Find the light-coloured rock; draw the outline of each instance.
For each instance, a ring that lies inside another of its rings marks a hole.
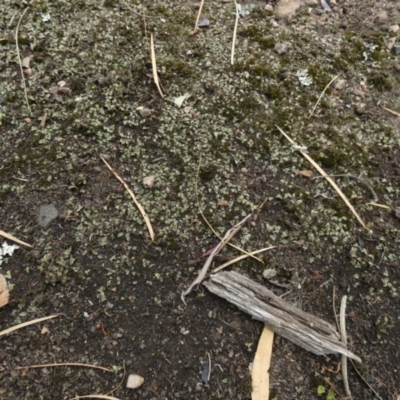
[[[340,79],[340,81],[339,79],[335,85],[335,89],[338,90],[343,90],[346,84],[346,80],[344,79]]]
[[[273,278],[277,275],[277,271],[273,269],[265,269],[263,272],[263,276],[265,279],[269,279]]]
[[[288,42],[277,42],[274,47],[274,51],[279,55],[281,55],[287,53],[291,46],[292,45]]]
[[[400,29],[399,25],[393,25],[391,26],[390,26],[388,30],[390,31],[388,32],[395,33]]]
[[[127,381],[126,386],[128,389],[135,389],[139,387],[143,384],[144,380],[144,378],[137,374],[130,374],[128,377]]]
[[[299,8],[303,5],[311,6],[315,6],[319,4],[318,0],[280,0],[275,10],[275,15],[279,18],[288,18],[294,15]]]
[[[273,6],[269,4],[268,3],[265,7],[265,10],[268,11],[273,12]]]
[[[144,186],[148,187],[152,187],[154,185],[155,177],[156,176],[148,176],[143,179],[143,182]]]

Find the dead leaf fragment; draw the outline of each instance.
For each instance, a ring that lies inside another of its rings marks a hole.
[[[310,178],[313,176],[313,171],[309,170],[303,170],[298,172],[303,176]]]
[[[218,203],[219,206],[228,206],[228,201],[224,199],[221,199]]]
[[[0,274],[0,308],[8,304],[9,300],[9,291],[7,285],[6,279],[3,274]]]
[[[22,60],[21,64],[23,69],[29,69],[30,67],[30,57],[26,57],[23,59]]]
[[[252,373],[252,400],[269,400],[269,373],[272,351],[274,332],[265,327],[261,335],[258,345],[253,364]]]
[[[143,179],[143,185],[147,187],[152,187],[154,185],[155,177],[156,176],[148,176]]]
[[[46,334],[50,332],[48,328],[47,327],[43,327],[41,331],[41,334]]]
[[[139,387],[143,384],[144,380],[144,378],[137,374],[130,374],[128,377],[126,387],[129,389],[135,389]]]

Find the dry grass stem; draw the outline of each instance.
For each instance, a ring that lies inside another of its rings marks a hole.
[[[122,378],[120,382],[115,388],[110,391],[111,392],[106,393],[106,395],[111,395],[121,387],[125,379],[126,375],[126,370],[125,363],[124,361],[123,366],[124,370]]]
[[[151,33],[150,42],[151,59],[152,65],[153,78],[156,85],[158,89],[161,96],[162,97],[164,97],[163,93],[160,86],[158,74],[157,69],[155,52],[154,45],[154,40],[153,33]]]
[[[202,0],[200,4],[200,5],[197,16],[194,29],[193,33],[197,33],[199,29],[198,26],[198,25],[201,15],[204,3],[204,0]]]
[[[390,113],[392,113],[392,114],[397,116],[400,117],[400,113],[399,113],[388,108],[382,106],[382,108]]]
[[[216,268],[212,271],[212,273],[216,273],[225,268],[239,261],[249,257],[251,255],[253,255],[266,251],[276,248],[278,246],[272,246],[265,248],[254,251],[249,253],[249,255],[243,255],[236,258],[227,262]]]
[[[365,204],[370,205],[377,207],[390,210],[391,208],[391,207],[386,205],[373,202],[370,202]]]
[[[185,301],[185,297],[192,291],[193,287],[200,284],[205,278],[209,268],[213,259],[225,246],[230,240],[252,216],[254,214],[250,214],[241,221],[229,230],[227,232],[219,244],[215,247],[205,263],[199,275],[193,282],[186,291],[182,293],[181,298],[186,305]]]
[[[329,177],[321,167],[304,151],[300,150],[299,151],[318,171],[331,185],[336,191],[343,200],[348,207],[364,229],[368,230],[368,229],[350,202],[344,194],[336,184],[333,179]],[[295,142],[278,126],[276,126],[281,133],[288,139],[291,144],[295,145]]]
[[[7,239],[15,242],[24,246],[28,247],[33,248],[33,246],[27,243],[22,241],[11,235],[1,230],[0,231],[0,236],[1,236]]]
[[[91,395],[77,396],[69,400],[75,400],[87,398],[97,399],[114,400],[121,400],[117,398],[112,396],[104,395],[98,395],[95,394]]]
[[[16,50],[19,64],[20,68],[22,83],[23,81],[24,93],[25,99],[27,107],[29,111],[29,115],[33,114],[32,113],[29,103],[28,98],[27,92],[26,81],[24,75],[21,59],[19,47],[18,37],[18,33],[21,22],[29,7],[32,4],[33,0],[27,5],[27,6],[23,12],[18,22],[15,33],[15,38]]]
[[[234,27],[232,43],[231,56],[231,65],[235,64],[234,63],[235,46],[236,42],[237,31],[239,16],[239,12],[238,5],[236,0],[234,0],[236,13],[235,19],[235,23]]]
[[[103,156],[100,156],[102,160],[108,168],[114,175],[124,186],[125,188],[132,198],[135,204],[139,210],[143,217],[148,228],[150,236],[153,242],[155,238],[153,229],[150,221],[144,209],[140,203],[137,200],[133,192],[132,191],[122,178],[118,174],[107,162],[104,158]]]
[[[312,116],[315,110],[323,96],[328,88],[342,73],[340,73],[334,77],[327,85],[322,92],[317,101],[308,118],[310,119]]]
[[[86,368],[99,369],[108,372],[113,372],[112,370],[102,367],[95,365],[80,363],[52,363],[48,364],[44,364],[36,365],[25,366],[15,367],[14,369],[19,370],[23,369],[36,368],[55,367],[66,366],[88,367]]]
[[[339,317],[340,325],[340,330],[341,340],[347,349],[347,337],[345,320],[345,316],[347,296],[343,296],[341,303],[340,312],[340,319]],[[347,356],[343,354],[341,356],[341,361],[343,381],[345,390],[347,396],[352,397],[351,392],[349,386],[348,380],[347,363]]]
[[[2,331],[0,331],[0,337],[4,335],[8,334],[12,332],[20,329],[24,327],[42,322],[59,316],[61,314],[56,314],[49,316],[40,318],[22,323],[6,329]]]
[[[199,200],[198,191],[198,183],[197,185],[198,180],[201,163],[201,155],[200,158],[197,171],[197,172],[195,184],[195,189],[197,206],[200,214],[205,222],[214,234],[219,240],[222,240],[221,236],[216,232],[205,216],[201,209]],[[264,264],[264,262],[260,259],[242,249],[234,244],[228,243],[229,246],[236,249],[237,250],[258,261],[262,264]],[[259,206],[258,211],[260,208]]]

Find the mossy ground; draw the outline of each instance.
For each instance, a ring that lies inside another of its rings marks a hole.
[[[400,389],[388,371],[397,369],[400,325],[398,318],[400,278],[398,220],[385,210],[369,205],[373,194],[360,180],[346,177],[335,178],[370,229],[366,232],[324,179],[309,180],[298,173],[312,167],[294,150],[275,126],[280,126],[296,143],[306,146],[310,155],[331,175],[352,174],[372,185],[380,203],[390,205],[400,197],[400,122],[382,110],[381,105],[398,110],[399,71],[392,55],[386,51],[387,32],[343,29],[334,13],[326,32],[319,32],[310,13],[302,12],[283,29],[272,28],[270,13],[258,8],[239,24],[234,65],[229,64],[234,18],[232,4],[206,2],[203,14],[210,19],[210,27],[190,36],[197,12],[187,1],[146,3],[146,27],[140,1],[125,1],[39,0],[33,2],[20,24],[18,39],[22,58],[29,55],[33,76],[27,82],[28,110],[24,96],[14,38],[15,28],[22,11],[16,3],[8,1],[1,16],[0,101],[0,206],[1,228],[34,245],[34,250],[21,249],[0,268],[14,286],[11,304],[2,310],[2,327],[59,311],[65,315],[48,324],[51,333],[42,335],[39,328],[27,328],[3,339],[1,386],[8,398],[61,398],[78,394],[105,393],[119,380],[123,363],[146,378],[145,386],[133,395],[121,388],[116,394],[119,398],[243,399],[250,397],[248,365],[253,358],[261,326],[201,289],[190,297],[186,308],[179,295],[195,277],[199,266],[187,264],[214,246],[217,240],[200,216],[199,207],[220,235],[268,199],[255,220],[238,234],[235,242],[248,251],[272,245],[281,246],[262,257],[268,267],[277,268],[280,280],[296,288],[287,298],[310,312],[332,321],[332,287],[349,296],[349,330],[354,351],[365,360],[364,372],[384,397]],[[326,359],[308,354],[278,338],[271,373],[276,398],[284,399],[299,386],[297,399],[317,398],[312,378],[324,366],[334,370],[339,358]],[[114,368],[117,376],[69,369],[12,371],[13,366],[60,361],[91,362]],[[101,162],[102,153],[131,187],[148,214],[156,234],[156,241],[151,243],[142,217],[124,189]],[[60,218],[46,229],[37,226],[36,215],[39,205],[53,202],[60,211]],[[165,97],[161,98],[153,82],[148,34],[154,33],[158,71]],[[221,369],[213,368],[210,387],[199,387],[201,363],[209,352]],[[347,83],[342,91],[330,87],[311,118],[307,117],[329,81],[340,72]],[[260,281],[263,266],[250,259],[235,267]],[[72,92],[57,99],[48,90],[63,80]],[[373,398],[352,370],[351,377],[360,398]],[[279,42],[290,42],[289,53],[278,56],[273,49]],[[313,84],[303,87],[297,74],[305,69]],[[187,92],[191,95],[179,109],[173,100]],[[143,119],[136,109],[139,105],[151,109],[151,115]],[[155,186],[147,189],[141,181],[154,174]],[[220,257],[233,259],[238,253],[226,248]],[[318,282],[310,270],[318,270],[324,281]],[[382,369],[376,370],[374,356],[378,358]],[[323,372],[333,380],[340,386],[336,376]],[[226,199],[228,206],[217,204]]]

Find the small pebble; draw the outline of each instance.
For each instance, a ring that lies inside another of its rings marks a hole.
[[[199,27],[208,27],[210,24],[210,22],[208,18],[203,18],[200,20],[199,21],[197,25]]]
[[[48,204],[50,205],[44,205],[40,206],[39,210],[38,221],[39,225],[46,227],[55,219],[58,217],[59,213],[58,211],[53,204]]]
[[[277,274],[276,270],[272,269],[265,269],[263,273],[263,277],[266,279],[270,279],[275,277]]]
[[[265,11],[268,11],[273,12],[273,6],[269,4],[268,3],[265,7]]]
[[[400,54],[400,44],[394,44],[393,48],[392,46],[392,51],[395,56],[399,56]]]
[[[390,31],[388,32],[395,33],[400,29],[399,25],[393,25],[391,26],[390,26],[388,30]]]
[[[128,377],[127,381],[126,386],[128,389],[135,389],[139,387],[143,384],[144,380],[144,378],[139,375],[135,374],[130,374]]]
[[[155,177],[156,176],[148,176],[143,179],[143,185],[146,187],[152,187],[154,185]]]

